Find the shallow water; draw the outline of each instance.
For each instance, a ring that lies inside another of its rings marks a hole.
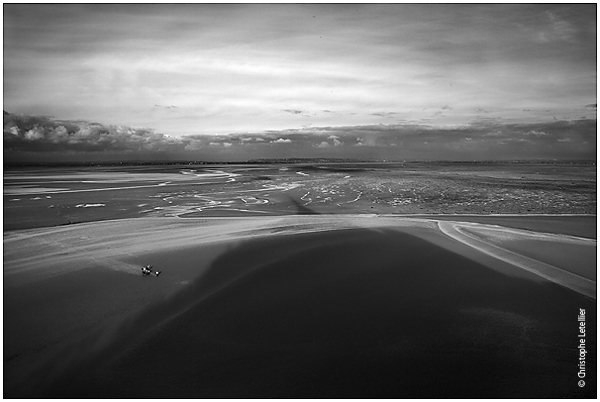
[[[4,231],[114,219],[156,216],[179,216],[183,217],[318,214],[546,214],[596,214],[596,173],[594,165],[481,163],[423,163],[282,165],[148,166],[91,167],[31,169],[8,169],[4,171]],[[77,205],[104,204],[101,208],[81,208]]]

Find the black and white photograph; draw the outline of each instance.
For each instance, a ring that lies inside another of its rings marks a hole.
[[[14,3],[3,3],[3,399],[596,399],[597,391],[597,3]]]

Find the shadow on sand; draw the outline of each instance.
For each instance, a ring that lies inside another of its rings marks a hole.
[[[577,340],[572,328],[581,307],[595,318],[595,303],[560,286],[506,276],[420,238],[399,231],[357,229],[245,241],[216,259],[207,273],[166,302],[153,306],[118,330],[101,352],[65,375],[43,396],[55,398],[402,398],[594,397],[595,362],[589,362],[589,388],[577,387]],[[595,342],[595,326],[590,322],[588,341]]]

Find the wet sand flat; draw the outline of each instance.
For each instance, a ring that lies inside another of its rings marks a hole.
[[[465,231],[485,242],[491,243],[522,256],[559,267],[567,271],[591,280],[596,280],[597,273],[595,269],[589,269],[593,266],[590,262],[595,262],[597,249],[595,240],[548,234],[533,233],[494,228],[470,227]]]
[[[436,220],[480,223],[490,225],[527,230],[534,232],[551,233],[575,236],[593,239],[597,239],[597,219],[595,215],[570,215],[566,214],[560,215],[508,215],[504,214],[500,215],[462,215],[446,214],[433,216]],[[412,217],[419,218],[419,217],[432,218],[432,215],[412,215]]]
[[[577,385],[577,340],[571,327],[582,307],[595,318],[595,299],[483,253],[444,234],[434,217],[420,219],[378,216],[341,215],[245,218],[120,220],[4,233],[5,316],[4,369],[5,397],[200,397],[324,397],[578,397],[595,395],[595,360],[588,362],[590,385],[582,390]],[[163,271],[160,277],[142,277],[138,268],[148,263]],[[595,322],[590,319],[587,338],[595,343]],[[586,269],[595,269],[595,262],[582,259]]]
[[[594,164],[550,163],[416,163],[351,163],[224,165],[107,166],[54,167],[49,169],[13,168],[4,171],[4,230],[8,231],[116,219],[143,217],[202,217],[331,214],[392,214],[397,215],[420,214],[463,214],[474,214],[515,223],[526,222],[529,227],[536,218],[523,220],[522,215],[549,215],[579,214],[585,218],[596,215],[596,169]],[[580,230],[575,219],[569,225],[575,232]],[[595,236],[595,226],[589,230],[588,236]],[[543,216],[542,226],[549,226],[549,221]],[[558,225],[560,230],[567,230],[564,222]],[[506,214],[521,215],[514,219]]]

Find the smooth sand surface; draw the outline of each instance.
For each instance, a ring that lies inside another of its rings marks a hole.
[[[532,259],[550,264],[577,275],[596,281],[596,271],[587,269],[590,261],[596,261],[596,240],[564,235],[534,233],[518,230],[512,230],[500,227],[485,227],[469,225],[460,225],[459,228],[462,232],[487,244],[494,244],[522,256],[526,256]]]
[[[588,362],[589,387],[577,387],[577,314],[584,307],[589,315],[587,340],[595,345],[595,258],[579,254],[576,264],[544,252],[548,244],[570,251],[595,248],[595,241],[575,236],[537,234],[482,224],[441,223],[439,219],[355,215],[311,216],[188,219],[166,218],[121,220],[12,232],[4,234],[4,397],[174,397],[291,397],[304,398],[347,397],[565,397],[595,396],[595,360]],[[160,277],[142,277],[140,267],[149,263],[162,272]],[[560,271],[562,275],[548,275],[534,263]],[[521,239],[529,241],[526,252],[514,245]],[[508,258],[497,249],[510,250]]]
[[[540,233],[550,233],[575,236],[593,239],[597,239],[597,219],[595,215],[572,215],[518,214],[505,214],[491,215],[473,214],[469,215],[459,214],[447,214],[445,215],[412,215],[412,217],[434,218],[441,221],[453,221],[479,223],[489,225],[498,225],[502,227],[521,229]]]
[[[527,231],[468,223],[448,222],[439,222],[439,227],[445,234],[484,253],[535,274],[592,298],[596,299],[596,274],[595,269],[596,255],[596,241],[591,239],[579,238],[572,236],[541,233],[534,233]]]

